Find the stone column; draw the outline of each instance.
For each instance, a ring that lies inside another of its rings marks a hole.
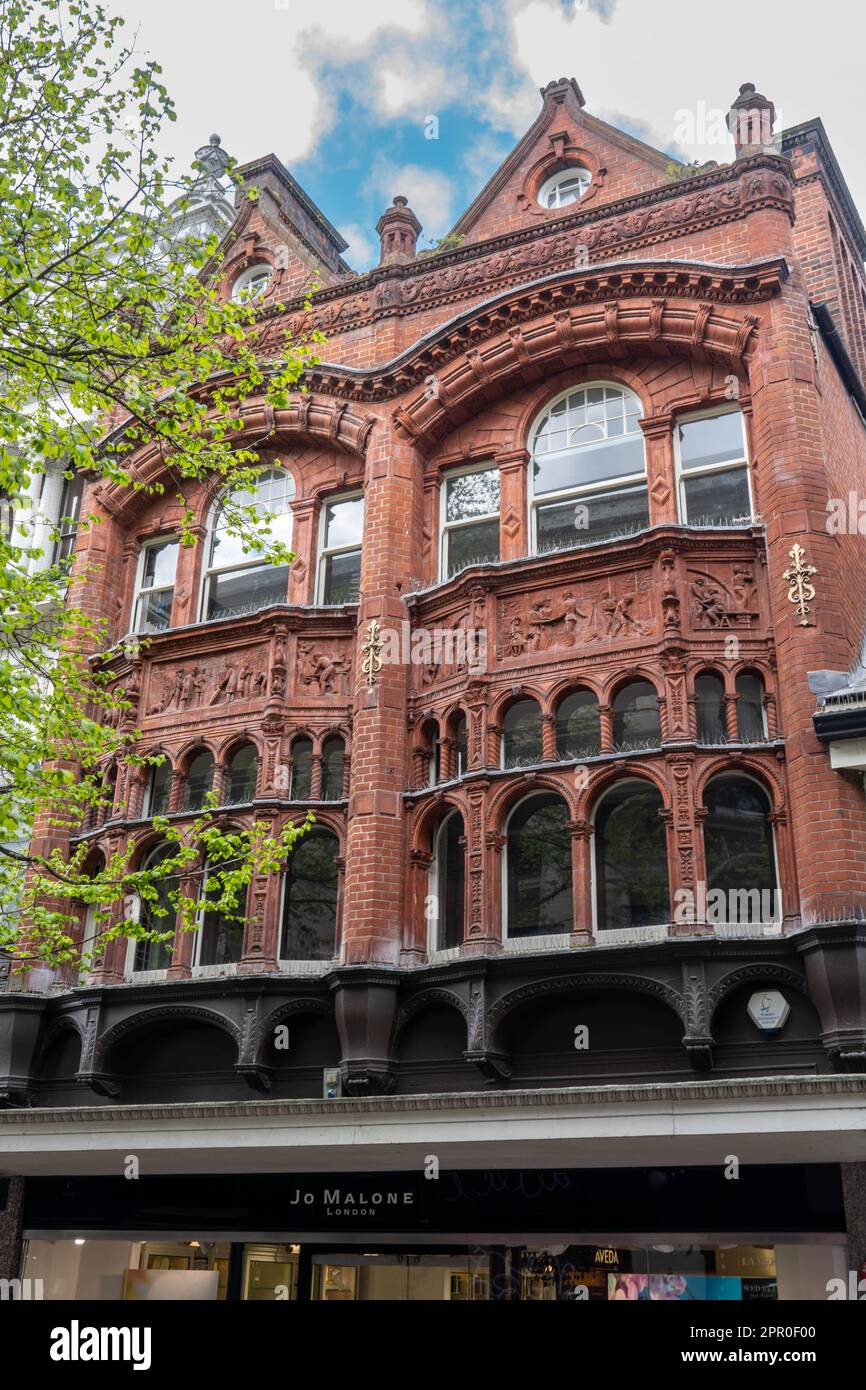
[[[484,780],[469,785],[469,812],[464,826],[466,845],[466,887],[463,954],[476,954],[498,948],[502,937],[502,912],[496,907],[500,900],[500,855],[504,840],[502,836],[486,829],[486,806],[490,783]]]
[[[289,574],[288,602],[292,604],[302,604],[310,602],[314,595],[317,548],[316,539],[319,510],[318,498],[312,497],[292,502],[293,526],[292,549],[296,557]]]
[[[542,760],[546,762],[557,762],[557,720],[555,714],[551,713],[541,714],[542,734]]]
[[[640,421],[646,444],[649,519],[651,525],[675,524],[678,520],[672,433],[673,419],[670,413],[648,417]]]
[[[433,861],[433,854],[425,850],[412,849],[409,856],[410,867],[406,905],[407,923],[406,940],[401,953],[401,963],[409,965],[422,963],[426,959],[429,929],[429,919],[427,915],[427,899],[429,895],[430,871]]]
[[[614,750],[614,729],[613,706],[608,703],[601,703],[599,707],[600,729],[600,752],[610,752]]]
[[[494,456],[500,471],[500,557],[504,560],[521,558],[529,553],[529,538],[527,534],[527,508],[526,504],[528,451],[524,448],[502,452]]]
[[[179,545],[172,616],[172,626],[180,626],[196,622],[199,616],[200,582],[209,559],[208,551],[209,541],[207,527],[203,525],[191,527],[195,540],[195,545]]]
[[[263,873],[254,875],[248,891],[247,916],[242,955],[238,967],[238,973],[272,972],[278,969],[281,927],[280,908],[284,875],[276,873]],[[265,825],[267,834],[274,836],[278,833],[277,812],[271,815],[261,814],[256,820]]]
[[[571,838],[572,860],[573,923],[570,943],[575,946],[591,945],[593,941],[592,871],[591,866],[593,847],[594,826],[588,821],[582,819],[568,822]]]

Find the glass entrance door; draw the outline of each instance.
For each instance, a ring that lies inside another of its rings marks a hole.
[[[422,1254],[383,1250],[370,1252],[319,1252],[314,1256],[313,1299],[317,1301],[466,1301],[487,1299],[489,1275],[487,1258],[466,1250],[450,1253]]]

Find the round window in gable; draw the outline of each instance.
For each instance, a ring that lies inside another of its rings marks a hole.
[[[581,166],[572,166],[558,171],[543,183],[538,194],[538,201],[542,207],[553,210],[562,208],[579,201],[585,194],[590,184],[592,176],[589,170]]]
[[[270,280],[272,272],[271,266],[266,263],[259,263],[248,268],[239,275],[232,286],[231,295],[232,299],[238,301],[247,301],[260,297],[266,290]]]

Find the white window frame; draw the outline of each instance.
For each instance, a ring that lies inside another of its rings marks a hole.
[[[236,302],[252,302],[260,298],[267,290],[273,274],[273,268],[268,262],[257,262],[239,274],[232,284],[230,295],[232,300]],[[267,275],[264,284],[252,294],[244,293],[251,284],[262,275]]]
[[[170,534],[147,540],[141,546],[137,564],[135,586],[132,606],[130,632],[135,634],[147,631],[138,625],[138,612],[141,599],[146,595],[165,591],[169,586],[152,586],[144,587],[143,582],[147,551],[169,544],[179,545],[180,537]],[[177,565],[179,551],[176,557],[174,578],[171,586],[172,596],[172,611],[177,585]],[[170,620],[166,631],[171,629],[174,623]]]
[[[445,470],[442,475],[442,482],[439,491],[439,578],[442,583],[463,571],[456,571],[449,577],[447,561],[447,539],[451,532],[480,524],[488,523],[495,520],[501,526],[501,470],[495,461],[487,461]],[[494,472],[498,474],[499,490],[499,504],[496,511],[467,519],[448,522],[447,517],[447,488],[449,481],[461,477],[484,472]],[[500,560],[501,558],[501,528],[500,530]]]
[[[316,604],[322,606],[342,606],[342,604],[329,604],[325,596],[325,580],[327,560],[333,556],[358,552],[361,557],[363,550],[364,528],[366,518],[365,497],[363,490],[356,490],[351,492],[332,495],[323,498],[320,510],[318,526],[318,558],[316,588]],[[357,544],[326,547],[325,543],[327,523],[327,507],[359,499],[362,503],[361,532]]]
[[[440,871],[439,858],[442,838],[448,821],[455,815],[461,815],[459,808],[451,807],[440,822],[434,838],[431,864],[428,873],[428,895],[435,898],[437,909],[436,917],[427,920],[427,947],[429,955],[447,959],[459,954],[460,946],[453,948],[440,947],[438,943],[438,935],[440,916]],[[464,855],[464,932],[465,930],[465,892],[466,884]]]
[[[596,845],[597,816],[608,794],[625,784],[637,787],[658,789],[650,779],[632,776],[618,778],[607,787],[594,805],[590,819],[593,831],[590,841],[590,877],[592,934],[597,943],[615,945],[624,942],[642,942],[648,944],[667,939],[669,926],[673,919],[673,891],[670,876],[670,857],[667,858],[669,899],[668,903],[669,917],[664,923],[632,928],[600,928],[598,912],[598,879]],[[606,935],[601,936],[602,929]]]
[[[685,485],[689,479],[745,468],[751,518],[755,518],[755,503],[752,482],[748,431],[745,414],[737,404],[721,406],[717,405],[701,410],[684,413],[676,416],[673,423],[673,441],[679,524],[697,526],[701,529],[712,529],[704,525],[687,520]],[[708,419],[735,413],[740,414],[743,443],[743,458],[684,470],[682,465],[679,427],[703,419]],[[726,525],[721,522],[716,525]]]
[[[539,205],[548,211],[555,211],[578,204],[584,197],[592,182],[592,172],[584,165],[575,164],[564,166],[548,177],[538,190],[537,199]],[[551,205],[548,201],[551,194],[556,191],[565,183],[576,179],[580,180],[581,190],[577,198],[572,198],[566,203],[560,202],[558,196],[556,202]]]
[[[246,559],[220,567],[211,564],[214,537],[224,503],[241,488],[226,490],[212,508],[207,528],[205,562],[202,566],[199,596],[199,622],[215,622],[232,620],[225,617],[208,618],[207,612],[209,604],[210,584],[213,578],[225,574],[238,572],[267,564],[267,559],[260,553],[252,554]],[[276,516],[287,515],[291,517],[291,528],[288,544],[290,549],[294,538],[294,514],[291,503],[297,498],[297,485],[292,471],[275,462],[271,467],[264,469],[256,481],[257,485],[269,474],[282,471],[286,474],[292,488],[286,512],[272,514]],[[282,602],[288,602],[287,596]]]
[[[768,819],[775,877],[776,882],[773,901],[774,915],[770,922],[750,923],[722,923],[713,928],[717,938],[726,935],[724,928],[734,928],[734,932],[726,933],[733,936],[738,926],[756,928],[754,935],[782,935],[784,915],[777,834],[773,818],[773,799],[767,787],[757,778],[734,768],[727,768],[710,776],[703,788],[702,798],[704,814],[701,819],[701,849],[705,861],[706,853],[705,839],[707,816],[705,801],[706,793],[713,784],[725,780],[745,780],[757,787],[764,797],[769,807]],[[748,935],[747,929],[743,934]]]
[[[645,437],[641,429],[640,436],[643,442],[644,467],[642,472],[623,476],[611,481],[602,481],[539,495],[535,493],[533,471],[536,437],[542,422],[559,402],[577,391],[601,387],[613,389],[636,400],[640,408],[639,420],[644,418],[643,405],[638,394],[622,383],[603,379],[574,384],[550,399],[536,416],[528,433],[529,447],[529,460],[527,470],[527,522],[532,556],[538,556],[538,512],[540,508],[574,499],[576,507],[584,497],[621,491],[643,484],[648,489],[648,468]],[[631,437],[625,435],[613,436],[613,440]]]
[[[203,965],[200,960],[207,908],[202,907],[197,916],[197,923],[194,935],[193,957],[190,965],[196,972],[209,973],[236,973],[237,963],[225,963],[217,965]],[[204,898],[205,889],[209,873],[209,866],[206,864],[204,878],[202,882],[202,897]],[[241,930],[245,935],[247,914],[244,913],[245,920]]]

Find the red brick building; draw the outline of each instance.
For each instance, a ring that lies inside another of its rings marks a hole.
[[[4,1172],[25,1179],[23,1228],[35,1278],[48,1264],[63,1288],[82,1297],[94,1275],[63,1265],[74,1230],[95,1245],[116,1277],[138,1260],[169,1254],[204,1230],[224,1257],[230,1297],[287,1279],[294,1297],[387,1297],[386,1252],[424,1250],[431,1282],[411,1296],[547,1296],[581,1282],[606,1297],[605,1274],[741,1279],[757,1269],[776,1297],[824,1297],[828,1279],[866,1256],[866,698],[860,665],[866,616],[866,234],[819,120],[774,134],[772,104],[747,84],[731,109],[736,158],[683,177],[668,157],[590,115],[574,80],[545,87],[537,120],[434,254],[417,254],[419,223],[403,197],[381,216],[379,267],[351,274],[330,223],[272,154],[242,168],[236,215],[214,270],[225,294],[256,293],[263,363],[277,351],[286,324],[327,334],[324,360],[308,376],[309,392],[276,412],[244,402],[242,435],[269,469],[259,490],[297,555],[292,567],[266,568],[220,531],[220,497],[190,491],[200,545],[177,544],[181,506],[110,484],[90,486],[83,508],[103,521],[79,536],[77,601],[108,623],[142,748],[167,755],[150,779],[117,778],[112,809],[87,836],[95,857],[132,838],[142,858],[158,851],[149,818],[158,809],[181,821],[216,787],[228,825],[317,817],[285,876],[253,882],[244,930],[210,919],[168,951],[114,942],[88,979],[35,980],[0,997],[0,1068],[10,1109],[0,1114]],[[134,1217],[118,1175],[118,1151],[143,1155]],[[151,1213],[169,1189],[178,1210],[169,1228]],[[329,1264],[329,1250],[370,1249],[355,1262]],[[141,477],[156,479],[155,452],[136,457]],[[733,1157],[744,1165],[739,1184],[718,1182]],[[675,1253],[653,1257],[650,1234],[663,1233]],[[257,1174],[238,1216],[239,1175]],[[428,1292],[449,1268],[451,1295]]]

